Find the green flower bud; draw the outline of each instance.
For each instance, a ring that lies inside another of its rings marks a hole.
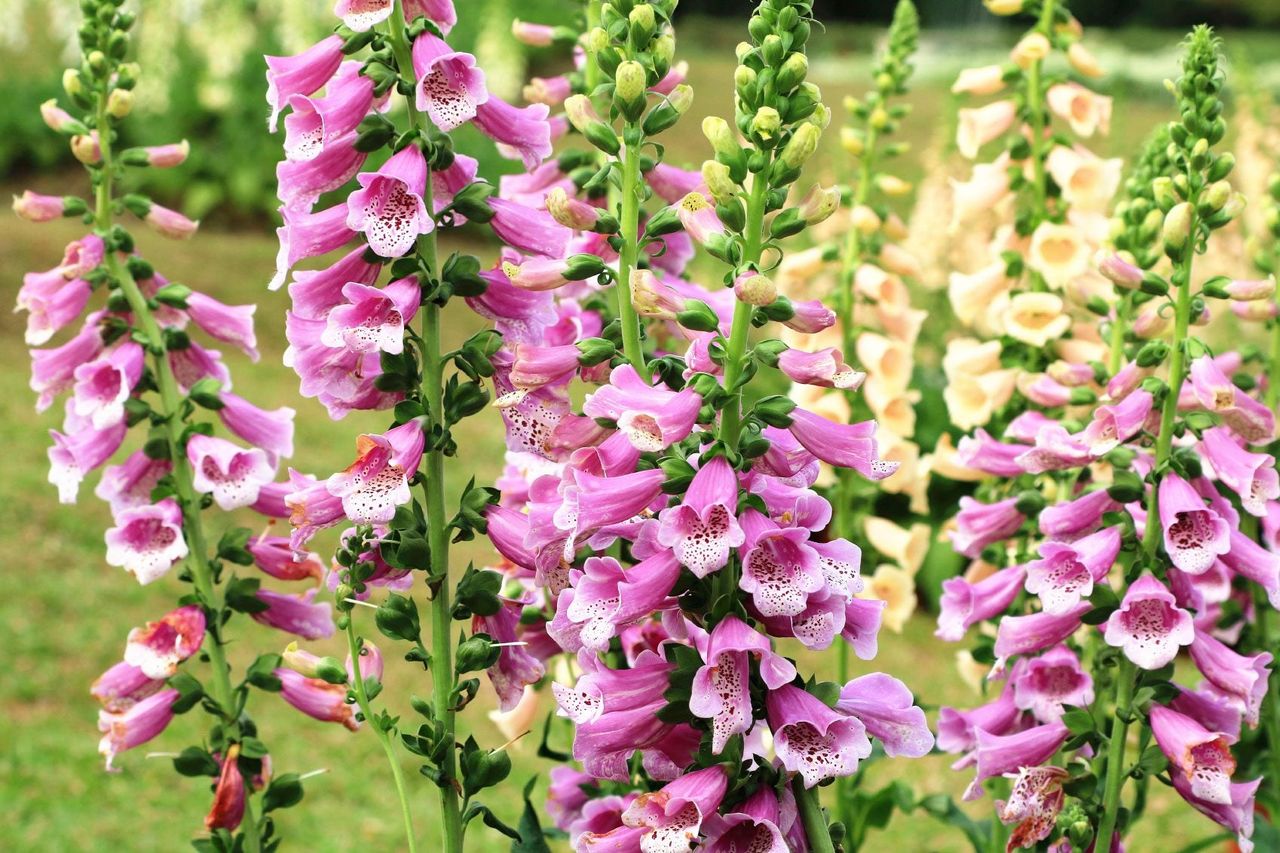
[[[1162,229],[1162,240],[1166,253],[1173,257],[1180,257],[1188,242],[1193,218],[1193,210],[1189,203],[1183,202],[1176,205],[1166,214]]]
[[[775,86],[779,92],[787,93],[804,81],[808,71],[808,61],[806,55],[802,53],[794,53],[786,58],[775,79]]]
[[[653,6],[645,3],[633,7],[628,16],[632,41],[639,47],[646,46],[651,39],[656,28],[656,20]]]
[[[806,224],[811,226],[826,220],[838,209],[840,202],[840,193],[836,187],[823,188],[815,184],[801,202],[797,210],[800,217]]]
[[[1174,206],[1178,201],[1172,178],[1165,176],[1159,176],[1152,181],[1152,191],[1154,200],[1161,210],[1166,212]]]
[[[1202,198],[1204,204],[1212,211],[1217,211],[1223,208],[1231,196],[1232,188],[1229,182],[1225,180],[1221,180],[1212,184],[1206,189]]]
[[[743,151],[732,129],[725,120],[716,116],[707,116],[702,123],[703,134],[710,143],[718,158],[730,165],[742,160]]]
[[[648,83],[644,66],[634,60],[628,60],[619,64],[615,74],[615,103],[627,119],[631,121],[638,120],[644,108]]]
[[[665,76],[666,72],[670,67],[675,55],[676,44],[674,35],[669,32],[664,32],[654,41],[650,51],[660,76]]]
[[[713,309],[703,301],[690,299],[685,302],[683,310],[677,312],[676,321],[682,326],[693,331],[706,332],[712,332],[717,330],[719,326],[719,318]]]
[[[132,91],[118,88],[112,89],[108,97],[106,108],[108,114],[117,119],[123,119],[131,113],[134,102],[134,95]]]
[[[774,108],[766,106],[758,109],[751,120],[750,131],[752,138],[768,148],[773,147],[782,124],[780,115]]]
[[[707,160],[702,164],[701,173],[703,179],[711,193],[719,203],[723,203],[734,198],[738,191],[738,184],[732,180],[728,166],[715,160]]]
[[[606,49],[611,45],[611,40],[607,32],[602,27],[596,27],[589,31],[584,38],[584,46],[587,51],[591,53],[598,53]]]
[[[579,359],[579,365],[590,367],[611,359],[617,351],[613,342],[603,338],[587,338],[575,344],[582,354]]]
[[[786,49],[781,39],[778,35],[771,33],[763,41],[761,47],[761,51],[763,58],[767,65],[777,67],[783,62],[786,54]]]
[[[821,134],[821,130],[818,126],[811,123],[806,123],[801,125],[796,129],[779,156],[780,160],[790,169],[799,169],[809,160],[816,151]]]
[[[75,98],[83,93],[83,84],[80,72],[76,69],[69,68],[64,71],[62,79],[62,84],[64,89],[69,96]]]

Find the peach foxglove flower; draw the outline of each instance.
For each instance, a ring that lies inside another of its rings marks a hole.
[[[1112,108],[1112,98],[1100,95],[1076,83],[1056,84],[1049,88],[1046,97],[1049,108],[1056,114],[1068,122],[1073,132],[1079,137],[1089,138],[1096,132],[1106,135],[1109,131]]]
[[[982,146],[1006,133],[1012,127],[1016,114],[1016,106],[1012,100],[1000,100],[979,108],[960,110],[956,144],[961,154],[968,159],[975,159]]]
[[[1040,224],[1033,233],[1027,259],[1028,266],[1040,274],[1051,288],[1060,289],[1076,277],[1088,271],[1092,252],[1090,247],[1079,230],[1071,225],[1046,222]]]

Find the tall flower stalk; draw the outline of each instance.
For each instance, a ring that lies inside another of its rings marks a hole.
[[[238,348],[257,359],[252,306],[228,306],[183,284],[168,281],[143,258],[120,216],[129,212],[169,239],[192,238],[198,223],[120,186],[141,170],[181,166],[189,151],[187,143],[121,149],[119,127],[131,111],[141,68],[128,60],[134,16],[114,0],[83,4],[80,63],[63,74],[69,110],[50,100],[40,108],[47,125],[68,139],[73,153],[87,168],[93,189],[92,205],[77,196],[51,197],[28,192],[15,199],[14,209],[24,219],[40,222],[64,216],[80,217],[93,230],[71,244],[57,268],[26,275],[17,305],[28,312],[27,342],[41,347],[79,319],[97,293],[105,304],[84,317],[80,331],[59,346],[33,350],[33,385],[41,412],[70,390],[63,431],[52,431],[50,478],[64,503],[75,503],[81,482],[122,448],[133,426],[148,430],[142,445],[119,464],[106,467],[95,493],[111,506],[115,525],[106,532],[107,562],[130,572],[142,585],[157,582],[174,570],[189,587],[174,610],[129,632],[122,659],[99,678],[91,692],[100,702],[101,749],[110,770],[119,755],[160,735],[175,715],[200,707],[211,719],[206,739],[177,753],[173,763],[179,774],[216,779],[200,849],[257,851],[280,844],[269,812],[295,804],[302,796],[301,778],[293,773],[273,776],[268,750],[246,708],[252,687],[276,693],[284,686],[273,673],[280,656],[260,655],[242,674],[233,670],[225,651],[236,612],[282,630],[320,635],[334,631],[327,608],[311,613],[305,624],[293,617],[302,601],[261,587],[259,577],[238,577],[228,565],[257,566],[270,575],[270,565],[250,542],[250,530],[227,526],[214,542],[204,512],[215,505],[225,512],[248,506],[269,517],[281,514],[283,489],[273,482],[280,460],[292,454],[294,412],[287,408],[265,412],[230,391],[230,374],[219,353],[196,343],[194,332]],[[247,448],[221,437],[208,413],[216,413],[225,430],[249,444]],[[207,674],[185,662],[197,655],[208,664]]]
[[[476,798],[480,791],[503,781],[511,769],[506,752],[457,739],[457,715],[473,701],[480,683],[466,674],[496,666],[513,642],[499,643],[489,619],[501,611],[496,572],[451,573],[450,544],[486,531],[484,512],[495,492],[468,482],[457,507],[447,506],[447,481],[457,449],[453,428],[486,408],[500,340],[493,331],[478,334],[451,350],[442,336],[442,314],[456,296],[480,301],[492,285],[478,258],[456,253],[443,257],[437,235],[468,221],[485,224],[506,244],[497,276],[555,275],[571,234],[542,207],[496,197],[497,188],[477,178],[478,161],[454,150],[448,133],[468,122],[533,171],[550,152],[552,129],[546,104],[515,108],[489,91],[474,56],[453,49],[446,40],[458,17],[451,2],[338,3],[339,32],[296,57],[269,57],[269,99],[275,115],[285,108],[285,161],[278,170],[283,220],[277,287],[299,261],[359,243],[329,268],[293,274],[286,360],[301,375],[303,395],[318,397],[335,419],[354,409],[390,410],[393,422],[384,433],[359,436],[353,465],[321,481],[295,473],[289,502],[297,549],[321,528],[348,522],[330,579],[350,650],[347,676],[335,671],[332,682],[375,730],[391,765],[411,848],[414,844],[411,812],[392,742],[425,759],[421,771],[439,790],[441,850],[462,851],[466,829],[476,818],[514,838],[520,837]],[[380,675],[364,676],[358,663],[374,651],[353,627],[361,604],[375,586],[389,589],[373,613],[378,631],[409,646],[404,659],[422,666],[432,676],[431,700],[412,702],[423,723],[411,733],[386,711],[374,711]],[[413,591],[415,571],[431,604],[426,637]],[[473,633],[454,646],[454,620],[472,620]],[[347,188],[346,199],[317,212],[322,194]],[[385,268],[391,281],[377,287]]]
[[[1191,329],[1208,321],[1210,300],[1269,301],[1275,284],[1205,277],[1193,264],[1212,236],[1243,210],[1243,200],[1227,181],[1235,160],[1213,149],[1225,136],[1217,39],[1203,26],[1190,35],[1175,92],[1181,119],[1169,125],[1162,154],[1157,143],[1144,154],[1117,215],[1116,249],[1099,257],[1099,270],[1116,285],[1118,300],[1162,321],[1128,326],[1117,338],[1121,366],[1087,381],[1106,401],[1077,419],[1030,411],[1011,422],[1005,443],[981,432],[963,451],[975,466],[1023,490],[1000,502],[963,504],[953,541],[969,556],[982,558],[987,567],[946,583],[938,636],[958,641],[972,625],[996,619],[995,641],[979,641],[973,657],[990,661],[999,696],[974,710],[941,709],[938,744],[977,768],[968,797],[981,797],[985,783],[1005,775],[1013,783],[1009,798],[996,804],[999,821],[1013,826],[1008,848],[1029,847],[1057,837],[1079,848],[1115,846],[1141,817],[1151,776],[1165,778],[1189,804],[1238,836],[1241,849],[1251,849],[1253,798],[1261,780],[1234,782],[1243,728],[1258,726],[1272,654],[1243,654],[1229,647],[1233,635],[1224,599],[1257,586],[1274,602],[1280,587],[1280,558],[1243,534],[1280,494],[1273,456],[1247,449],[1274,439],[1275,415],[1226,376],[1243,359],[1234,351],[1215,356]],[[1174,682],[1174,660],[1184,649],[1205,679],[1195,690]],[[1170,266],[1163,275],[1152,256],[1153,239]]]

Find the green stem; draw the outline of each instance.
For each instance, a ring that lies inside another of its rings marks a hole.
[[[409,853],[416,853],[415,834],[403,771],[395,753],[388,731],[383,729],[375,717],[360,665],[361,645],[357,639],[351,619],[348,612],[346,632],[349,654],[353,663],[351,669],[353,692],[363,717],[378,738],[391,769],[401,808]]]
[[[1111,731],[1108,746],[1103,804],[1104,810],[1095,839],[1095,849],[1109,849],[1111,839],[1114,834],[1121,798],[1122,788],[1126,777],[1125,750],[1132,701],[1136,682],[1137,668],[1126,658],[1122,656],[1116,677],[1116,692]]]
[[[640,153],[638,146],[626,145],[621,163],[622,168],[621,209],[620,223],[622,243],[619,253],[618,278],[615,287],[617,298],[617,311],[621,324],[624,354],[642,378],[648,379],[648,371],[641,343],[639,318],[632,304],[631,274],[637,267],[639,251],[640,178]]]
[[[1031,130],[1031,159],[1033,166],[1033,186],[1037,215],[1042,218],[1046,215],[1047,187],[1044,142],[1043,138],[1047,123],[1045,100],[1041,77],[1043,60],[1034,60],[1027,70],[1027,103],[1029,110],[1029,123]],[[1056,0],[1045,0],[1035,30],[1050,38]]]
[[[721,414],[720,437],[729,448],[735,447],[740,436],[742,393],[734,388],[742,377],[751,324],[752,306],[739,300],[735,304],[724,368],[725,374],[725,386],[731,396]],[[744,230],[743,266],[758,265],[762,257],[767,183],[762,172],[753,176],[746,214]]]
[[[1112,326],[1108,350],[1108,365],[1109,375],[1113,376],[1122,368],[1124,350],[1123,345],[1128,322],[1128,313],[1130,301],[1129,294],[1123,293],[1117,301],[1115,308],[1115,315]]]
[[[1273,319],[1271,323],[1270,346],[1270,360],[1269,365],[1271,371],[1280,370],[1280,319]],[[1280,403],[1280,378],[1273,375],[1266,389],[1265,399],[1268,408],[1274,411]]]
[[[797,805],[811,853],[835,853],[826,819],[822,812],[817,790],[805,788],[801,777],[796,776],[792,785]]]
[[[592,96],[602,81],[601,69],[594,53],[587,51],[584,72],[584,80],[588,96]],[[587,0],[586,7],[586,27],[588,33],[600,25],[602,0]]]
[[[170,447],[174,485],[183,515],[183,528],[189,551],[187,562],[197,594],[206,607],[216,614],[221,612],[223,604],[218,600],[201,517],[201,498],[194,489],[192,472],[182,442],[184,428],[180,412],[184,399],[169,362],[164,335],[145,296],[125,264],[121,263],[118,253],[108,252],[104,260],[112,278],[118,283],[137,325],[147,340],[160,397],[164,431]],[[114,164],[110,118],[106,110],[107,94],[104,88],[97,98],[97,119],[101,161],[96,196],[95,222],[100,236],[107,237],[113,226],[113,192]],[[221,637],[221,619],[214,618],[211,622],[210,641],[205,649],[213,671],[213,698],[228,720],[233,707],[230,671]]]
[[[840,285],[836,300],[842,338],[843,354],[847,360],[854,358],[857,335],[855,324],[855,298],[854,285],[857,269],[862,260],[863,245],[861,232],[850,224],[842,258]],[[867,137],[861,159],[857,181],[853,188],[851,209],[855,210],[867,201],[878,139],[877,129],[868,126]]]
[[[456,722],[452,699],[455,676],[452,650],[449,569],[449,540],[445,507],[444,450],[434,442],[424,455],[424,485],[430,557],[429,577],[433,595],[431,602],[433,708],[438,736],[450,745],[440,764],[441,826],[445,853],[461,853],[464,844],[455,756]],[[432,302],[422,306],[422,400],[428,419],[428,427],[445,427],[443,368],[440,328],[440,307]],[[397,0],[390,22],[391,45],[401,72],[412,74],[411,49],[405,26],[401,0]],[[418,239],[417,252],[432,275],[440,273],[435,229]],[[412,98],[406,98],[408,111],[414,125],[425,133],[430,129],[429,119],[417,109]],[[423,200],[428,210],[434,210],[431,180],[428,173]]]

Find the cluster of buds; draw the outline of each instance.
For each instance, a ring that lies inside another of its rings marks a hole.
[[[962,430],[1007,421],[1029,405],[1052,406],[1054,394],[1070,394],[1071,386],[1061,378],[1059,360],[1075,363],[1101,359],[1102,345],[1083,307],[1106,306],[1099,298],[1111,289],[1092,267],[1090,259],[1109,233],[1105,210],[1120,184],[1122,161],[1098,158],[1077,141],[1108,133],[1112,99],[1096,94],[1075,78],[1101,77],[1101,69],[1081,41],[1081,28],[1061,0],[1036,0],[998,9],[1001,14],[1024,12],[1036,15],[1036,23],[1014,46],[1009,63],[965,70],[953,85],[953,92],[976,96],[1007,94],[979,108],[960,109],[956,143],[962,155],[975,160],[991,141],[1003,140],[1003,149],[993,161],[976,165],[970,180],[954,183],[954,227],[980,227],[974,223],[984,218],[993,229],[988,262],[979,269],[951,274],[949,296],[956,318],[977,335],[949,341],[944,366],[947,378],[945,398],[953,423]],[[1045,62],[1056,51],[1065,54],[1072,75],[1049,71]],[[1055,117],[1067,127],[1055,129]]]
[[[1245,363],[1239,352],[1214,355],[1189,329],[1208,320],[1209,301],[1250,295],[1269,300],[1270,289],[1193,275],[1193,260],[1205,252],[1211,234],[1237,216],[1242,203],[1226,182],[1234,158],[1212,150],[1224,134],[1217,39],[1202,27],[1190,36],[1175,93],[1181,116],[1144,156],[1121,212],[1115,241],[1127,249],[1104,257],[1101,270],[1119,286],[1144,296],[1154,314],[1169,318],[1168,339],[1119,334],[1117,368],[1087,367],[1079,387],[1091,389],[1105,399],[1081,419],[1029,411],[1012,420],[1001,442],[981,430],[960,449],[966,463],[1000,479],[1008,497],[992,502],[964,501],[952,539],[958,550],[977,560],[966,577],[947,581],[937,635],[959,641],[971,627],[995,621],[994,636],[982,636],[971,654],[989,664],[998,696],[973,710],[942,709],[938,746],[963,755],[957,766],[977,768],[969,796],[980,797],[988,780],[1011,779],[1011,796],[996,805],[1000,822],[1013,825],[1009,849],[1052,841],[1062,849],[1114,847],[1139,818],[1152,777],[1169,783],[1191,806],[1238,835],[1241,849],[1251,849],[1254,797],[1261,780],[1235,781],[1236,770],[1252,764],[1245,727],[1257,727],[1266,697],[1271,651],[1238,647],[1258,638],[1252,621],[1280,602],[1280,556],[1274,536],[1280,493],[1273,455],[1256,447],[1274,441],[1275,414],[1250,394],[1257,383],[1228,377]],[[1185,650],[1204,681],[1194,688],[1175,681],[1174,661]],[[1127,784],[1139,788],[1134,809],[1120,808]],[[1137,723],[1141,751],[1129,755],[1129,729]]]
[[[297,803],[301,788],[297,774],[272,775],[268,751],[245,707],[252,687],[273,693],[286,687],[273,673],[280,656],[266,653],[237,674],[224,653],[235,613],[309,639],[334,631],[328,605],[313,603],[314,591],[298,595],[262,588],[260,575],[238,576],[233,566],[256,567],[264,576],[290,582],[319,578],[318,562],[290,554],[283,540],[228,526],[216,535],[209,530],[205,511],[249,508],[268,517],[286,516],[283,497],[290,488],[274,482],[280,461],[293,453],[293,409],[263,410],[231,392],[231,375],[220,354],[196,341],[199,336],[237,348],[257,360],[253,305],[232,306],[163,276],[139,254],[134,237],[116,217],[130,212],[167,238],[187,239],[196,231],[196,223],[138,193],[119,194],[119,184],[141,169],[177,167],[187,156],[187,143],[120,149],[120,123],[130,113],[140,68],[128,60],[134,16],[117,0],[85,0],[79,36],[82,61],[62,76],[68,109],[51,100],[40,108],[46,124],[66,139],[89,173],[94,200],[23,193],[13,205],[23,219],[40,222],[62,217],[81,217],[90,231],[68,245],[60,264],[47,271],[28,274],[18,295],[18,309],[28,312],[26,339],[32,346],[32,385],[42,412],[69,391],[62,430],[51,430],[50,477],[63,503],[74,503],[83,480],[141,432],[137,449],[104,470],[94,493],[111,507],[113,526],[105,532],[106,562],[130,573],[142,585],[177,576],[183,583],[179,607],[129,632],[121,660],[99,677],[91,692],[100,702],[101,750],[110,769],[119,754],[161,735],[175,715],[200,707],[211,723],[202,743],[186,747],[173,762],[179,774],[216,779],[212,806],[204,822],[210,837],[197,843],[213,850],[263,850],[279,844],[269,811]],[[80,328],[60,344],[43,348],[78,320]],[[197,654],[209,664],[205,669],[186,663]]]

